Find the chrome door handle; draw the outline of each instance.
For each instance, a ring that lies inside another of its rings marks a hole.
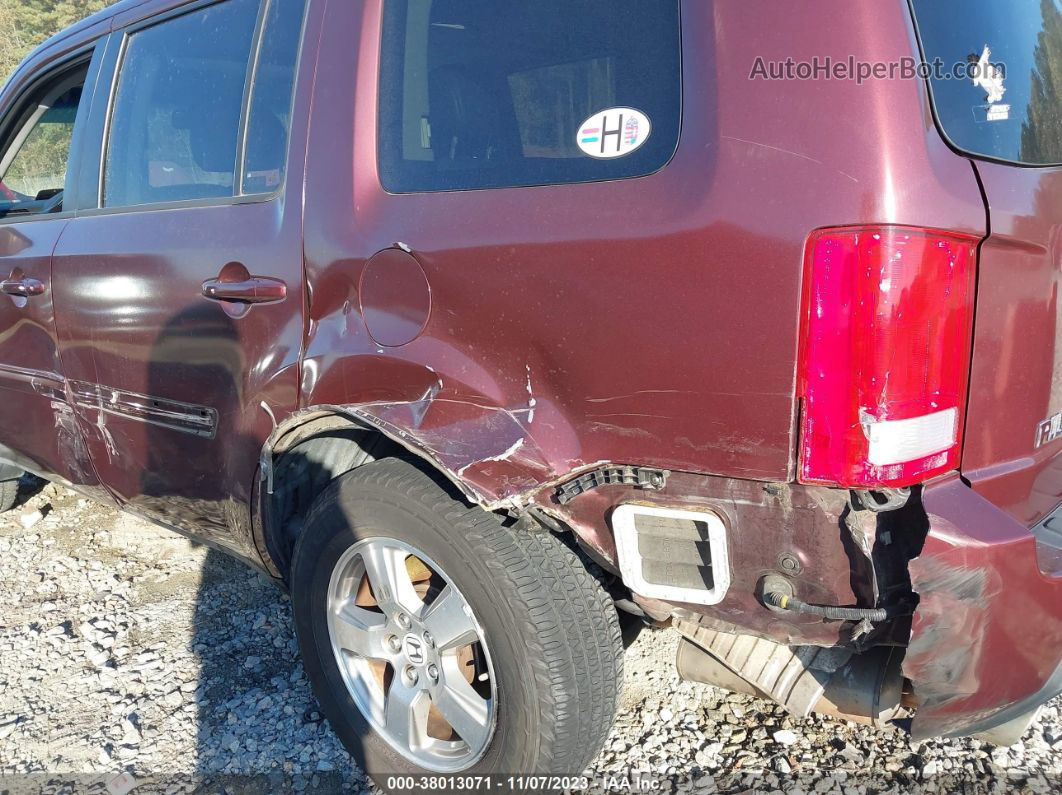
[[[24,297],[38,296],[45,292],[45,286],[41,281],[31,278],[25,278],[23,279],[11,279],[0,282],[0,291],[9,295]]]
[[[284,300],[286,296],[286,285],[283,281],[267,277],[251,277],[240,281],[223,281],[219,279],[214,279],[204,282],[202,286],[202,294],[207,298],[220,301],[249,304],[255,304],[277,302]]]

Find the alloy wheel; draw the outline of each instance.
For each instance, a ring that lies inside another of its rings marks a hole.
[[[327,602],[327,620],[332,650],[350,697],[374,729],[399,753],[422,768],[435,772],[454,772],[467,769],[483,756],[494,733],[497,689],[486,640],[467,601],[441,568],[425,554],[400,540],[378,537],[357,542],[338,559],[330,578]]]

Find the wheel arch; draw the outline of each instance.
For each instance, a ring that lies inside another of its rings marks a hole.
[[[368,463],[388,457],[407,458],[426,470],[444,476],[468,502],[493,511],[489,498],[470,485],[456,472],[445,466],[433,450],[402,430],[357,407],[336,405],[320,405],[297,412],[278,425],[265,442],[261,452],[254,510],[254,541],[266,567],[276,577],[286,579],[292,550],[301,528],[301,520],[316,497],[336,478]]]

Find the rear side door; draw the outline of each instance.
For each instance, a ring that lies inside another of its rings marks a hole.
[[[276,423],[296,407],[303,325],[302,206],[303,130],[314,51],[303,44],[304,0],[223,0],[182,5],[166,14],[138,20],[136,8],[116,19],[104,71],[111,88],[97,92],[93,105],[93,188],[55,250],[54,267],[59,341],[73,400],[99,477],[128,509],[255,559],[248,509],[261,445]]]
[[[941,77],[932,81],[933,99],[939,127],[955,148],[972,157],[985,194],[991,233],[980,249],[974,347],[962,469],[973,488],[1030,528],[1062,502],[1062,317],[1062,6],[1057,2],[1018,0],[1004,4],[980,0],[914,0],[915,15],[927,60],[988,66],[959,79]]]
[[[25,77],[16,77],[0,107],[0,294],[0,460],[52,479],[62,480],[100,496],[98,485],[67,399],[61,363],[55,337],[53,285],[50,266],[52,253],[71,217],[71,204],[75,199],[77,141],[83,132],[91,84],[89,76],[97,74],[98,60],[93,64],[94,46],[88,45]]]

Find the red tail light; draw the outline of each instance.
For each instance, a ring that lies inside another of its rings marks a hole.
[[[818,231],[810,238],[807,250],[799,388],[802,402],[800,481],[860,489],[909,486],[958,467],[971,352],[974,282],[978,238],[913,228],[885,226]]]

